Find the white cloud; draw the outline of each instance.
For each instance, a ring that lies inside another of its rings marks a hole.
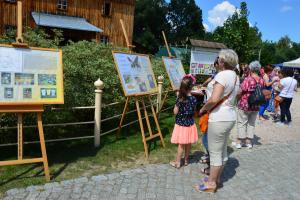
[[[208,20],[212,25],[213,29],[217,27],[218,26],[222,26],[225,21],[226,21],[229,16],[233,16],[231,15],[237,10],[236,7],[227,1],[225,1],[221,3],[216,5],[213,9],[208,11]]]
[[[203,25],[205,29],[206,32],[210,32],[210,28],[208,24],[204,23],[203,24]]]
[[[286,5],[285,5],[280,8],[280,12],[287,12],[293,9],[293,7]]]

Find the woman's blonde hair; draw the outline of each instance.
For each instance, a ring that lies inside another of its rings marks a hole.
[[[235,68],[238,63],[238,56],[236,52],[234,50],[230,49],[224,49],[219,52],[219,60],[220,58],[223,63],[224,61],[224,67],[225,69],[229,69],[231,70],[235,69]]]

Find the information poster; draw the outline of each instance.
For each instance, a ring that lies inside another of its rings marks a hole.
[[[127,96],[149,94],[157,92],[157,86],[154,74],[151,65],[149,57],[150,56],[138,54],[132,54],[120,52],[113,52],[113,55],[115,62],[123,88],[126,97]]]
[[[195,74],[211,75],[215,73],[216,71],[213,64],[218,55],[218,53],[216,52],[208,52],[196,50],[192,50],[191,53],[190,72],[190,74],[197,75]]]
[[[15,48],[11,46],[0,45],[0,105],[38,104],[64,104],[63,87],[62,50],[43,49],[37,48]]]
[[[179,90],[182,78],[186,75],[181,61],[180,59],[176,58],[163,57],[163,62],[167,72],[169,78],[172,86],[173,91],[174,90]]]

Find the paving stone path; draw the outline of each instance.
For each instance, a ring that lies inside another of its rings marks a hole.
[[[192,188],[194,184],[199,183],[200,179],[204,177],[200,172],[200,168],[205,166],[196,162],[178,170],[166,164],[151,165],[141,168],[87,178],[85,177],[59,182],[55,182],[37,186],[33,186],[23,189],[13,189],[6,192],[4,199],[8,200],[23,199],[36,199],[40,200],[47,199],[59,199],[63,200],[82,199],[109,199],[113,200],[132,199],[156,199],[160,200],[165,199],[175,200],[198,199],[257,199],[261,200],[266,199],[300,199],[300,140],[283,143],[258,146],[250,150],[246,149],[235,151],[230,155],[230,159],[226,166],[223,181],[223,187],[218,190],[216,194],[211,194],[199,193]]]

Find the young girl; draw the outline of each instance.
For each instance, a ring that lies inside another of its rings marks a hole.
[[[182,79],[178,96],[176,100],[176,104],[174,107],[174,113],[176,116],[176,120],[173,132],[172,134],[171,143],[178,144],[178,149],[176,159],[175,161],[170,162],[170,165],[176,168],[181,168],[181,158],[184,151],[185,153],[185,159],[184,166],[188,165],[189,161],[189,155],[191,147],[191,144],[197,142],[198,138],[197,128],[194,121],[193,116],[197,102],[196,98],[191,95],[191,91],[194,83],[195,83],[195,78],[191,75],[187,75]]]

